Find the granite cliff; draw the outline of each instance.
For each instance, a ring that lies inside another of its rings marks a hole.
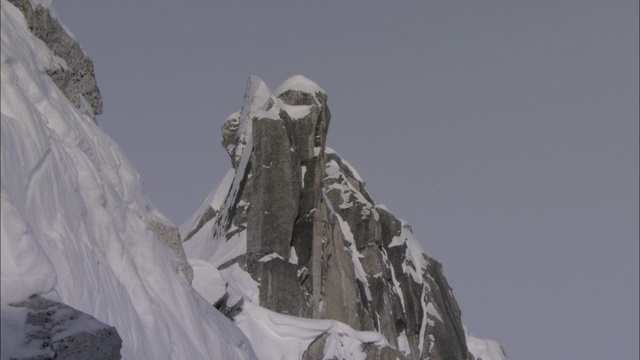
[[[254,76],[249,79],[242,109],[228,118],[222,126],[222,144],[230,156],[232,168],[223,182],[194,215],[181,228],[187,257],[205,261],[218,271],[226,287],[220,294],[238,310],[248,303],[279,313],[306,319],[330,319],[343,323],[356,331],[378,333],[387,341],[374,344],[364,342],[359,345],[366,358],[402,359],[471,359],[475,357],[468,349],[460,309],[438,262],[426,254],[414,238],[410,226],[373,201],[356,170],[333,150],[325,146],[331,116],[325,92],[314,82],[299,75],[286,80],[273,94],[262,80]],[[327,357],[327,332],[322,332],[313,339],[303,355],[312,358]],[[203,282],[193,286],[203,292],[208,291],[212,285]]]

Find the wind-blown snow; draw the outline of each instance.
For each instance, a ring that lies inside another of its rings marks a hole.
[[[402,226],[400,235],[394,237],[388,246],[390,247],[406,245],[405,259],[402,265],[404,272],[411,275],[414,281],[421,284],[423,283],[422,274],[427,268],[428,264],[424,257],[422,248],[413,235],[410,226],[405,221],[401,221]]]
[[[292,246],[290,250],[290,255],[288,261],[289,263],[297,265],[298,263],[298,257],[296,252],[295,247]]]
[[[421,306],[423,310],[423,317],[421,323],[420,333],[419,338],[419,348],[421,354],[424,350],[424,345],[425,335],[427,331],[428,316],[426,301],[426,293],[427,289],[423,286],[422,290],[421,301]],[[429,334],[430,344],[430,348],[428,352],[429,353],[431,352],[431,348],[434,346],[434,338],[432,334]]]
[[[344,323],[333,320],[322,320],[301,318],[274,312],[250,303],[245,303],[243,310],[236,318],[236,322],[250,340],[260,359],[267,360],[273,359],[286,360],[299,360],[313,340],[325,333],[329,334],[324,347],[324,359],[365,359],[366,355],[361,349],[361,345],[365,343],[371,343],[381,347],[390,346],[382,334],[376,332],[362,331],[356,331]]]
[[[205,261],[197,259],[189,259],[189,262],[193,269],[194,275],[192,286],[206,299],[209,304],[213,304],[222,297],[223,297],[227,289],[227,284],[222,277],[222,276],[216,267]]]
[[[397,279],[394,268],[388,258],[387,251],[383,248],[381,248],[381,252],[383,260],[389,270],[390,270],[394,293],[399,297],[402,307],[403,311],[406,307],[403,294],[400,283]]]
[[[281,104],[282,108],[285,110],[292,120],[296,120],[303,119],[308,115],[312,112],[311,111],[312,106],[310,105],[295,105]]]
[[[340,157],[342,164],[347,167],[352,174],[354,178],[358,181],[362,183],[364,183],[364,181],[360,175],[354,167],[343,158],[332,148],[326,147],[325,150],[325,154],[335,154],[339,156],[337,157]]]
[[[318,84],[302,75],[294,75],[288,79],[283,82],[277,89],[275,93],[277,97],[278,96],[289,90],[294,90],[304,92],[310,94],[314,94],[317,92],[326,93]]]
[[[219,271],[225,281],[229,283],[230,302],[233,303],[242,298],[254,304],[259,304],[259,285],[247,272],[240,268],[241,267],[237,262],[226,268]]]
[[[234,170],[229,168],[222,181],[218,186],[206,199],[201,206],[190,218],[183,222],[179,229],[180,230],[181,238],[184,239],[190,231],[194,229],[198,223],[202,214],[210,207],[216,211],[216,214],[224,202],[227,193],[233,181],[234,175]]]
[[[239,329],[206,302],[171,265],[175,256],[171,250],[157,239],[147,224],[151,221],[172,225],[157,211],[143,192],[139,176],[117,146],[95,123],[72,105],[45,73],[46,68],[58,66],[48,47],[30,33],[23,15],[10,3],[1,1],[2,46],[1,59],[1,131],[2,271],[1,286],[2,300],[2,358],[23,354],[15,337],[24,319],[8,305],[32,294],[39,294],[64,303],[116,328],[123,341],[122,356],[126,359],[144,359],[254,358],[250,345]]]
[[[275,253],[268,254],[264,256],[257,261],[262,262],[267,262],[277,258],[278,259],[284,260],[284,258],[278,254],[274,252]]]
[[[212,239],[212,234],[214,230],[215,221],[209,221],[201,230],[188,241],[183,243],[184,250],[190,260],[192,258],[204,260],[216,266],[219,266],[230,260],[246,253],[246,229],[236,233],[227,240],[223,238]]]
[[[432,302],[429,302],[426,307],[426,312],[441,322],[444,322],[442,318],[438,312],[435,308]]]
[[[203,225],[204,226],[188,240],[183,243],[184,250],[189,258],[204,260],[215,266],[219,266],[229,260],[246,253],[246,231],[240,231],[236,233],[228,240],[224,237],[214,238],[215,224],[218,219],[215,217]],[[195,228],[201,216],[210,205],[218,215],[234,182],[235,171],[231,168],[227,173],[222,182],[215,191],[210,194],[197,212],[181,225],[180,232],[183,237]]]
[[[343,172],[339,165],[335,160],[331,160],[325,164],[325,178],[330,179],[336,179],[340,182],[336,182],[328,186],[327,190],[336,189],[340,191],[343,201],[339,207],[343,209],[349,208],[355,204],[350,200],[354,198],[356,202],[363,205],[363,218],[367,217],[372,213],[375,219],[379,216],[373,205],[354,187]],[[341,159],[342,164],[348,167],[349,165]],[[353,169],[354,175],[356,177],[355,169]]]

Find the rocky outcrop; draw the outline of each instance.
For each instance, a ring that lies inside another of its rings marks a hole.
[[[22,12],[32,33],[49,47],[55,56],[59,57],[58,67],[47,69],[47,73],[72,104],[89,116],[95,121],[95,115],[102,114],[102,98],[95,78],[93,62],[84,52],[81,47],[76,41],[64,28],[48,9],[39,4],[34,8],[29,0],[8,0]]]
[[[194,276],[192,267],[188,262],[182,246],[182,242],[179,231],[178,229],[155,220],[151,220],[149,223],[149,227],[156,236],[162,243],[170,248],[176,257],[175,258],[172,265],[176,273],[182,272],[189,284],[191,284]]]
[[[25,354],[29,353],[33,355],[26,355],[19,360],[51,359],[98,360],[121,359],[120,351],[122,347],[122,341],[116,329],[97,320],[91,316],[61,303],[47,299],[38,295],[33,295],[25,301],[11,306],[18,308],[23,308],[27,311],[26,320],[24,324],[24,341],[22,348],[30,350],[21,352]]]
[[[199,225],[183,230],[192,236],[201,231],[209,231],[209,235],[197,237],[217,249],[228,248],[242,249],[215,263],[221,271],[237,264],[257,283],[259,294],[253,300],[263,307],[281,313],[305,318],[337,320],[358,331],[373,331],[383,335],[390,347],[362,348],[368,358],[401,357],[409,359],[465,359],[469,356],[459,307],[443,274],[441,265],[423,252],[407,224],[373,201],[357,171],[334,151],[325,146],[330,116],[326,93],[315,83],[301,76],[295,76],[287,81],[273,94],[258,77],[250,77],[241,111],[232,115],[222,126],[223,144],[231,159],[234,175],[214,196],[222,200],[203,207],[207,213],[193,214]],[[323,350],[323,336],[309,344],[305,357],[317,357]],[[200,250],[188,256],[206,259]],[[198,244],[197,249],[206,248],[206,244]]]

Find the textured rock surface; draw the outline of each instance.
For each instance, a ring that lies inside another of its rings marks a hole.
[[[232,115],[222,126],[223,146],[229,154],[235,174],[223,190],[225,200],[193,217],[201,219],[196,228],[182,229],[191,236],[200,231],[210,231],[206,238],[217,248],[233,246],[242,251],[219,262],[221,270],[237,263],[259,285],[259,306],[278,312],[306,318],[338,320],[358,331],[375,331],[385,337],[391,347],[365,346],[361,349],[367,358],[448,359],[465,359],[469,357],[460,310],[438,262],[424,254],[407,224],[374,203],[357,172],[334,151],[325,147],[330,116],[326,93],[316,84],[300,75],[287,80],[273,95],[258,77],[250,77],[242,110]],[[303,357],[318,358],[325,350],[326,336],[320,336],[309,345]],[[188,254],[192,256],[207,260],[203,254]],[[213,222],[208,227],[202,224],[203,220]]]
[[[181,271],[189,283],[191,284],[194,276],[192,267],[188,262],[182,246],[182,241],[178,229],[160,222],[151,220],[149,223],[150,228],[161,242],[169,247],[174,253],[176,257],[172,265],[173,265],[175,272]]]
[[[120,351],[122,347],[122,341],[115,328],[105,324],[86,314],[61,303],[50,300],[34,294],[25,301],[12,306],[19,308],[25,308],[28,312],[24,326],[25,334],[25,348],[37,349],[39,353],[21,359],[61,359],[84,360],[108,360],[121,358]]]
[[[102,99],[95,79],[93,62],[84,52],[79,44],[65,30],[55,17],[50,14],[49,10],[41,5],[33,7],[31,2],[27,0],[9,0],[23,13],[30,29],[35,36],[43,41],[61,60],[58,67],[47,69],[48,74],[65,95],[73,104],[95,120],[95,115],[102,113]]]

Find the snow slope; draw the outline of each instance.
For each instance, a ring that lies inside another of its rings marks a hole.
[[[471,334],[469,330],[465,326],[465,335],[468,348],[470,353],[472,353],[477,359],[490,360],[508,360],[506,353],[503,347],[495,341],[482,339],[477,338]]]
[[[256,358],[249,342],[239,329],[207,303],[172,266],[175,256],[170,249],[158,240],[147,224],[153,221],[173,226],[151,203],[144,193],[139,176],[118,147],[93,121],[73,106],[45,73],[45,69],[64,66],[64,61],[54,56],[43,42],[31,35],[21,12],[4,0],[1,5],[2,46],[1,61],[1,278],[2,359],[23,354],[20,335],[24,313],[16,312],[10,305],[36,293],[64,303],[116,328],[123,341],[122,356],[126,359],[205,359],[209,358],[242,359]]]
[[[322,351],[324,359],[344,359],[363,360],[368,356],[362,349],[363,344],[374,344],[381,348],[389,346],[387,340],[379,332],[365,331],[356,331],[344,323],[333,320],[323,320],[302,318],[278,313],[265,309],[252,303],[245,303],[243,310],[236,318],[236,322],[239,326],[251,340],[254,347],[262,359],[271,359],[292,360],[301,359],[311,343],[317,338],[324,334],[328,335]]]

